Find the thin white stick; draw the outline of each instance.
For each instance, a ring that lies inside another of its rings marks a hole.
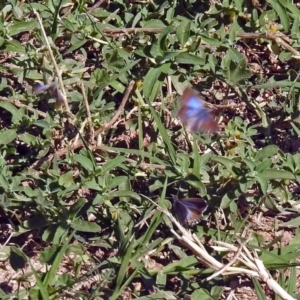
[[[66,96],[66,93],[64,88],[63,81],[61,75],[61,71],[58,66],[57,64],[54,56],[45,31],[43,25],[41,18],[38,12],[34,9],[33,10],[34,14],[36,15],[39,23],[49,52],[52,62],[55,67],[55,68],[62,93],[63,98],[67,113],[68,112],[71,116],[71,114]]]

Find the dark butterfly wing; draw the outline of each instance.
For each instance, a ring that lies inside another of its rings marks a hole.
[[[181,224],[185,224],[192,225],[197,224],[201,219],[203,214],[207,208],[208,206],[207,201],[201,198],[184,198],[184,199],[177,200],[179,199],[174,199],[174,208],[179,220]]]
[[[202,100],[197,96],[194,93],[189,87],[183,93],[181,100],[181,107],[178,113],[178,116],[182,122],[187,128],[189,130],[197,132],[197,131],[208,132],[215,132],[218,128],[217,124],[214,119],[211,113],[208,109],[204,107]]]
[[[48,90],[50,91],[52,95],[60,104],[64,102],[64,99],[62,94],[61,93],[58,89],[56,83],[53,83],[49,84],[35,84],[32,88],[32,89],[35,94],[39,94]]]
[[[183,225],[187,224],[187,220],[188,218],[189,212],[185,205],[184,204],[179,201],[181,200],[175,200],[173,206],[176,214],[180,223]]]
[[[48,90],[52,88],[52,84],[45,84],[47,85],[36,83],[38,84],[33,85],[32,89],[35,94],[39,94]]]

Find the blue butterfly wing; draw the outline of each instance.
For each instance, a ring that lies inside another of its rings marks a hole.
[[[174,202],[174,207],[179,220],[181,224],[185,224],[192,225],[197,224],[201,219],[203,214],[206,210],[208,206],[207,201],[201,198],[186,198],[184,199],[179,199],[181,200],[175,199]]]
[[[189,212],[187,208],[184,204],[179,201],[181,200],[175,200],[174,203],[174,209],[178,218],[179,222],[184,225],[186,224],[189,216]]]
[[[58,103],[62,104],[64,101],[63,95],[62,94],[58,89],[56,83],[46,84],[42,84],[36,83],[32,88],[32,89],[35,94],[39,94],[48,90],[50,91],[52,95],[58,102]]]
[[[204,105],[202,101],[199,97],[195,95],[191,89],[187,88],[184,92],[182,96],[181,103],[181,107],[179,111],[178,115],[182,122],[187,128],[189,130],[197,132],[197,131],[208,132],[215,132],[218,128],[217,124],[214,119],[214,118],[208,109],[204,107]]]
[[[33,85],[32,89],[35,94],[39,94],[48,90],[52,88],[52,84],[42,84],[36,83],[38,84]]]
[[[186,113],[187,111],[187,116],[190,117],[194,116],[197,112],[205,110],[202,102],[198,97],[192,95],[185,103]]]

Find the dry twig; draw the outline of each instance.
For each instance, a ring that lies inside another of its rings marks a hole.
[[[244,33],[246,32],[238,33],[240,32],[236,33],[236,37],[238,37],[244,39],[256,39],[263,38],[269,40],[271,40],[284,48],[292,53],[297,57],[300,57],[300,53],[291,46],[288,44],[292,42],[292,40],[290,39],[285,35],[279,32],[275,33],[269,33],[271,32],[263,33]],[[103,34],[116,36],[117,35],[127,35],[129,34],[142,32],[147,34],[155,34],[163,32],[163,28],[110,28],[108,27],[103,29]],[[177,29],[175,29],[170,33],[175,33]]]
[[[87,118],[89,126],[89,135],[90,133],[89,142],[91,143],[94,139],[94,130],[91,115],[90,109],[86,94],[85,89],[83,83],[81,83],[81,89],[87,113]]]
[[[37,17],[39,23],[49,52],[51,59],[56,71],[59,83],[62,93],[64,103],[66,110],[70,116],[71,114],[66,96],[66,92],[65,91],[61,74],[61,70],[59,68],[57,64],[50,45],[45,31],[43,25],[42,21],[39,14],[36,10],[33,10],[34,13]]]
[[[222,247],[216,246],[212,247],[217,251],[232,251],[236,253],[234,261],[242,263],[245,267],[236,267],[229,265],[225,265],[214,258],[207,252],[204,246],[195,234],[193,235],[180,225],[170,212],[162,208],[149,198],[144,196],[147,199],[166,215],[179,230],[181,234],[178,234],[175,230],[171,229],[171,231],[178,240],[195,254],[203,264],[218,271],[222,271],[222,275],[237,275],[244,274],[250,277],[255,277],[266,283],[268,287],[285,300],[296,300],[283,289],[272,277],[265,267],[262,261],[259,259],[256,252],[259,250],[254,250],[252,255],[244,243],[239,249],[233,245],[218,241],[214,242],[223,246]],[[209,280],[211,276],[206,279]]]
[[[9,102],[14,105],[20,108],[24,107],[25,108],[29,111],[33,113],[37,113],[40,117],[45,118],[46,118],[47,114],[41,111],[28,106],[22,103],[18,100],[2,97],[0,97],[0,101],[4,101]]]
[[[270,33],[266,32],[268,33],[236,33],[236,37],[239,37],[243,39],[257,39],[261,38],[265,39],[270,40],[276,43],[292,53],[296,56],[299,57],[300,55],[300,53],[287,43],[293,41],[290,39],[285,35],[281,33]]]

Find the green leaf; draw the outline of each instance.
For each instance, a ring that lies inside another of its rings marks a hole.
[[[264,290],[261,285],[257,279],[258,278],[252,277],[252,281],[254,285],[255,292],[257,297],[257,299],[266,300],[267,300]]]
[[[300,17],[300,11],[296,5],[290,2],[283,0],[279,0],[279,3],[284,7],[289,10],[292,14],[290,15],[292,18],[299,19]]]
[[[41,252],[40,255],[40,259],[42,263],[46,263],[50,265],[52,264],[56,256],[58,251],[60,250],[60,246],[58,245],[53,245],[50,247],[48,247]]]
[[[70,171],[68,172],[67,172],[63,174],[59,177],[59,183],[60,185],[66,187],[70,187],[73,183],[74,185],[73,178],[73,173],[74,172]]]
[[[222,157],[212,156],[212,158],[211,159],[216,162],[220,163],[225,166],[228,170],[232,170],[233,167],[238,168],[239,168],[239,165],[233,160],[228,158]]]
[[[145,23],[143,27],[146,28],[163,28],[167,27],[165,25],[161,20],[157,19],[152,19]]]
[[[50,147],[50,145],[46,146],[38,152],[37,158],[39,159],[45,156],[46,156],[49,151]]]
[[[200,180],[194,176],[188,176],[185,178],[185,182],[187,183],[191,186],[195,188],[200,191],[200,192],[203,196],[206,192],[206,188],[205,185],[200,181],[202,180]]]
[[[294,82],[287,80],[280,80],[282,81],[277,81],[275,82],[271,81],[266,83],[252,86],[251,88],[259,90],[262,89],[270,89],[278,87],[286,88],[293,87],[299,89],[300,89],[300,82]]]
[[[136,193],[131,191],[114,191],[116,192],[111,192],[108,196],[108,198],[112,199],[115,198],[122,197],[126,197],[134,199],[138,201],[141,201],[141,197]]]
[[[167,274],[172,272],[189,270],[190,269],[194,267],[194,266],[198,264],[198,260],[193,256],[187,256],[178,261],[171,263],[165,267],[163,268],[163,272]]]
[[[164,288],[166,287],[167,279],[167,274],[163,273],[165,272],[159,271],[157,274],[156,279],[156,283],[160,288]]]
[[[176,299],[175,295],[174,297],[174,292],[170,291],[159,291],[161,292],[157,292],[150,294],[149,295],[135,298],[137,300],[147,300],[168,299]],[[196,298],[199,299],[201,298]],[[202,297],[201,299],[203,299]]]
[[[136,244],[136,242],[133,238],[127,245],[126,247],[126,251],[123,256],[122,259],[121,264],[119,268],[116,280],[116,284],[114,292],[111,298],[115,300],[119,298],[118,297],[122,289],[121,286],[127,276],[126,275],[128,267],[129,264],[132,259],[132,256],[135,244]]]
[[[208,57],[208,61],[211,69],[214,74],[216,71],[217,60],[215,56],[210,54]]]
[[[260,186],[261,189],[263,194],[265,195],[267,194],[268,184],[267,180],[266,179],[259,176],[257,176],[255,177],[258,182],[259,182]]]
[[[169,136],[165,127],[162,123],[161,119],[156,112],[149,101],[146,102],[149,104],[149,108],[154,119],[156,123],[158,129],[166,145],[166,149],[173,164],[175,164],[175,157],[176,157],[174,148]]]
[[[23,12],[19,7],[15,6],[13,8],[13,13],[15,18],[17,19],[21,19],[23,16]]]
[[[26,261],[25,255],[23,254],[21,250],[13,246],[11,248],[10,255],[9,260],[10,258],[10,264],[14,271],[18,271],[18,269],[22,269],[25,267]]]
[[[7,261],[8,257],[9,258],[11,251],[11,247],[9,246],[3,246],[1,247],[0,256],[0,260],[1,262],[6,261]]]
[[[87,157],[81,154],[75,154],[73,157],[74,161],[78,161],[76,162],[80,163],[81,167],[82,167],[88,171],[93,172],[95,167],[93,162]]]
[[[198,65],[203,66],[205,64],[205,60],[204,59],[192,54],[186,53],[180,53],[175,57],[175,61],[179,63],[180,64],[187,64]]]
[[[120,93],[122,93],[123,94],[125,90],[125,88],[123,84],[118,81],[112,81],[111,83],[110,81],[110,86]]]
[[[80,211],[86,203],[86,200],[82,198],[78,199],[73,205],[72,204],[69,210],[69,214],[70,218],[75,218],[76,216]]]
[[[183,20],[177,28],[176,33],[178,39],[180,43],[182,48],[183,48],[188,40],[190,35],[191,21],[187,20]]]
[[[6,129],[8,130],[1,131],[0,134],[0,144],[2,145],[6,145],[10,143],[16,139],[17,135],[16,130],[14,129]]]
[[[98,224],[92,222],[76,219],[77,220],[73,220],[70,225],[72,228],[78,231],[85,232],[95,233],[100,232],[101,228]]]
[[[73,52],[73,51],[78,49],[87,43],[88,41],[87,39],[83,39],[83,38],[78,39],[75,37],[73,37],[72,40],[72,44],[70,48],[66,51],[65,51],[63,55],[65,56],[68,55],[68,54]]]
[[[227,52],[226,56],[222,59],[223,75],[233,84],[235,84],[245,79],[249,78],[252,74],[247,68],[247,63],[240,53],[237,50],[233,49],[229,49]]]
[[[286,12],[285,8],[281,5],[280,1],[276,0],[267,0],[268,4],[273,7],[280,19],[282,25],[285,31],[287,31],[289,30],[290,22],[288,14]]]
[[[298,228],[300,225],[300,217],[297,217],[289,221],[282,224],[283,226],[292,227]]]
[[[136,65],[140,62],[140,59],[138,59],[136,60],[131,62],[127,64],[121,69],[113,75],[110,77],[108,83],[106,82],[102,82],[104,83],[99,84],[99,86],[98,90],[102,90],[107,87],[107,84],[111,82],[113,82],[123,75],[124,75]]]
[[[279,211],[276,201],[272,198],[268,196],[265,199],[264,203],[267,209],[271,210],[272,212],[272,210],[276,212],[280,212]]]
[[[0,106],[8,111],[12,114],[12,121],[14,124],[19,123],[22,118],[22,114],[20,113],[19,109],[17,109],[14,105],[9,102],[5,101],[0,101]]]
[[[83,187],[97,191],[102,191],[103,188],[98,185],[100,184],[96,182],[95,179],[91,179],[93,180],[86,181],[82,183],[82,187]]]
[[[28,133],[23,133],[25,134],[22,134],[18,136],[19,140],[20,140],[29,145],[37,145],[39,140],[39,138],[35,136]]]
[[[67,236],[68,231],[66,231],[64,236],[62,238],[60,243],[62,246],[61,245],[58,252],[57,250],[57,254],[54,258],[53,264],[51,266],[50,270],[44,274],[43,279],[43,285],[40,281],[38,276],[35,271],[36,280],[40,283],[38,285],[41,289],[48,285],[55,285],[57,281],[57,273],[58,269],[61,265],[61,263],[63,259],[67,249],[69,246],[70,242],[73,238],[74,234],[74,232]],[[48,299],[43,296],[42,299]]]
[[[45,229],[43,234],[42,237],[43,241],[45,241],[50,242],[57,245],[61,243],[62,242],[62,238],[65,236],[67,231],[68,231],[69,227],[66,223],[61,223],[59,224],[51,224]]]
[[[264,180],[279,179],[295,179],[295,176],[290,172],[284,170],[280,170],[268,169],[266,170],[260,174],[260,177],[266,179]]]
[[[294,267],[290,267],[290,271],[289,278],[287,285],[287,293],[291,294],[289,295],[294,295],[296,293],[297,289],[297,269],[295,265]]]
[[[200,299],[203,300],[207,300],[220,299],[220,297],[217,297],[215,298],[210,295],[209,292],[203,289],[198,289],[194,291],[191,296],[191,300],[196,300]]]
[[[43,215],[39,213],[34,216],[23,222],[23,227],[27,229],[33,229],[42,228],[47,225],[49,224]]]
[[[158,60],[160,64],[161,64],[165,63],[169,61],[173,61],[176,56],[180,55],[180,53],[178,52],[166,52],[166,53],[162,58]]]
[[[266,158],[260,162],[260,160],[257,161],[261,163],[257,163],[257,165],[255,167],[255,171],[259,173],[260,173],[271,167],[273,163],[272,162],[272,158]]]
[[[154,86],[158,80],[158,79],[161,74],[161,68],[159,67],[153,67],[155,68],[150,68],[145,77],[143,87],[143,93],[146,98],[150,98],[150,96],[154,88]]]
[[[48,122],[44,120],[36,120],[38,121],[34,122],[34,125],[36,125],[42,128],[49,129],[51,129],[51,127],[49,123],[50,122]]]
[[[128,190],[130,186],[130,181],[128,177],[124,176],[117,176],[108,182],[108,186],[110,189],[114,189],[115,187],[120,186],[120,189],[123,190]],[[124,189],[122,188],[123,186],[124,188]]]
[[[221,45],[221,44],[220,40],[212,38],[208,36],[203,34],[199,34],[199,35],[204,42],[210,47],[220,47]]]
[[[163,52],[167,51],[168,47],[168,45],[167,38],[170,32],[174,29],[174,25],[170,25],[170,26],[164,28],[162,32],[159,34],[158,43],[159,46],[162,52]]]
[[[262,123],[263,127],[268,128],[269,126],[269,124],[265,113],[262,109],[260,105],[255,101],[254,104],[257,111],[262,121]]]
[[[102,173],[100,174],[105,174],[112,170],[113,169],[117,167],[121,167],[124,161],[126,161],[126,158],[124,156],[120,156],[118,157],[117,157],[108,161],[108,162],[103,165],[100,172]]]
[[[26,50],[25,48],[19,41],[15,40],[10,40],[12,41],[6,41],[4,45],[6,51],[15,52],[19,53],[20,54],[26,54]]]
[[[19,33],[31,31],[36,28],[38,27],[38,23],[36,20],[32,20],[32,21],[21,22],[17,22],[10,26],[8,28],[9,35],[13,36],[16,35],[21,34]]]

